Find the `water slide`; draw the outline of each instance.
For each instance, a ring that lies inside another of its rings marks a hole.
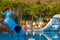
[[[43,28],[41,29],[43,30],[51,26],[52,25],[57,25],[55,24],[60,25],[59,22],[60,18],[60,14],[55,14],[57,15],[54,15],[52,19],[51,18],[47,25]]]
[[[14,13],[10,12],[6,12],[4,13],[6,16],[2,24],[4,24],[8,26],[12,31],[16,33],[16,34],[22,36],[20,35],[24,35],[24,31],[21,26],[14,21],[14,17],[15,17]]]
[[[50,20],[47,25],[43,28],[40,30],[43,30],[52,25],[52,20],[54,19],[50,19]]]
[[[42,27],[43,32],[45,35],[46,36],[52,39],[53,40],[59,40],[60,38],[59,39],[60,35],[59,33],[60,27],[60,20],[59,22],[60,18],[60,15],[54,15],[53,17],[43,29]]]

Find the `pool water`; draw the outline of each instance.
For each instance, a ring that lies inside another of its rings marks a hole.
[[[48,40],[49,38],[53,40],[60,40],[60,33],[56,32],[43,32],[43,34],[37,33],[34,34],[34,35],[31,33],[27,35],[21,36],[17,36],[16,33],[12,32],[8,32],[10,33],[0,33],[0,40]],[[47,37],[46,38],[46,36],[47,36]]]
[[[35,36],[28,34],[30,35],[18,36],[14,33],[12,32],[8,33],[4,33],[6,34],[0,33],[0,40],[47,40],[43,35],[41,36],[38,34],[33,35]]]

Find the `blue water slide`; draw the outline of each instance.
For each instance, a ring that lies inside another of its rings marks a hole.
[[[10,17],[11,18],[15,17],[14,13],[10,12],[5,12],[4,14],[7,16],[4,18]]]
[[[7,25],[13,32],[17,33],[17,35],[24,35],[24,31],[20,25],[15,22],[12,18],[13,16],[14,18],[14,14],[11,12],[5,12],[6,17],[5,18],[3,22],[3,24]]]

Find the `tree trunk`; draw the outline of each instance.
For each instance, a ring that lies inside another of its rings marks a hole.
[[[25,21],[25,25],[24,29],[26,30],[27,28],[26,23],[26,19]]]
[[[22,12],[21,10],[20,19],[20,23],[22,26]]]
[[[20,17],[19,12],[19,8],[17,8],[17,13],[16,13],[18,18],[17,21],[18,19],[18,24],[20,24]]]
[[[31,24],[31,29],[33,26],[33,17],[32,15]]]

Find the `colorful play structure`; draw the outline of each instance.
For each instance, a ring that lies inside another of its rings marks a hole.
[[[14,19],[15,17],[15,15],[11,12],[4,12],[6,13],[2,13],[6,15],[6,16],[2,24],[6,25],[10,28],[12,32],[10,32],[6,34],[0,33],[0,40],[60,40],[60,16],[57,15],[53,16],[53,17],[49,23],[48,23],[46,27],[41,29],[43,31],[41,33],[37,33],[37,32],[33,35],[34,34],[30,33],[27,35],[26,36],[25,32],[20,25],[16,23]]]

